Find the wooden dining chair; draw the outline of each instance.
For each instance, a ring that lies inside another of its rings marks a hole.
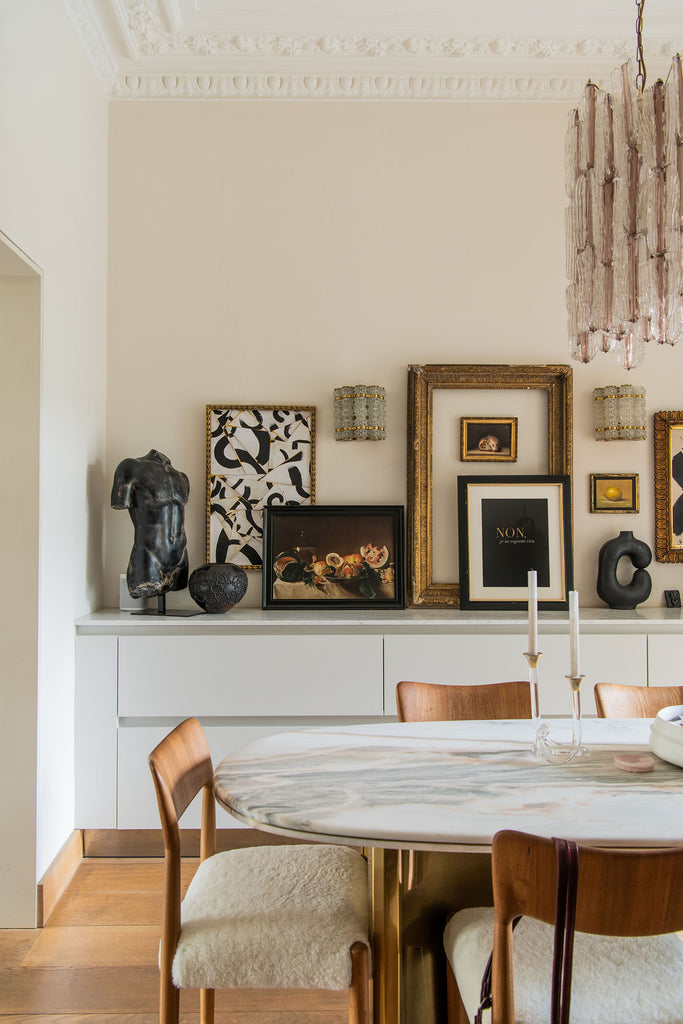
[[[528,680],[476,685],[466,684],[462,685],[440,684],[411,681],[400,681],[396,687],[396,699],[399,722],[471,720],[522,719],[531,717],[530,685]]]
[[[174,729],[150,754],[149,762],[155,786],[165,846],[165,875],[160,954],[160,1024],[177,1024],[179,1017],[179,988],[200,988],[200,1021],[209,1024],[214,1020],[214,990],[221,988],[281,989],[293,988],[349,990],[349,1024],[370,1024],[367,865],[361,854],[347,847],[326,845],[266,846],[216,853],[215,806],[212,763],[204,733],[198,720],[189,718]],[[203,793],[199,866],[181,903],[181,863],[179,819],[199,791]]]
[[[644,850],[600,849],[580,845],[571,995],[571,1024],[679,1024],[683,1019],[683,943],[674,932],[683,928],[683,847]],[[492,949],[492,1010],[483,1017],[492,1024],[548,1024],[550,1018],[553,946],[556,899],[557,857],[553,840],[514,831],[501,831],[494,837],[492,855],[494,907],[458,911],[449,921],[443,937],[449,964],[449,1024],[471,1024],[479,1005],[482,976]],[[521,919],[513,934],[513,920],[522,915]]]
[[[598,683],[593,687],[598,718],[654,718],[661,709],[668,706],[683,704],[683,686],[640,686],[606,683]]]

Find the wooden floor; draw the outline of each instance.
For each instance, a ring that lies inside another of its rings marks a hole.
[[[158,1020],[158,973],[157,964],[163,864],[159,859],[85,859],[43,930],[0,930],[0,1024],[155,1024]],[[340,1024],[347,1021],[348,993],[308,992],[269,993],[246,991],[217,993],[216,1024]],[[198,1020],[198,994],[190,991],[181,993],[181,1024],[195,1024]],[[185,862],[185,885],[189,882],[197,862]]]

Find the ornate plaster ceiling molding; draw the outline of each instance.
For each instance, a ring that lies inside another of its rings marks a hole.
[[[110,95],[116,98],[310,98],[547,100],[576,98],[589,76],[596,82],[633,55],[633,41],[598,38],[536,38],[528,36],[458,36],[436,32],[427,34],[327,31],[296,31],[306,23],[297,14],[288,14],[291,31],[247,30],[244,10],[231,15],[231,24],[240,24],[239,32],[185,30],[176,0],[67,0],[72,17],[95,67]],[[650,46],[650,57],[669,59],[677,47],[666,40]]]
[[[573,78],[528,77],[455,75],[389,75],[367,72],[358,74],[321,75],[309,74],[206,74],[166,75],[160,74],[124,75],[118,79],[112,91],[112,97],[130,99],[208,98],[315,99],[385,99],[538,100],[564,99],[571,102],[579,93],[585,81]]]
[[[90,6],[86,0],[66,0],[66,6],[73,23],[100,80],[110,95],[115,88],[119,73],[117,63],[105,44],[103,35],[95,20]]]

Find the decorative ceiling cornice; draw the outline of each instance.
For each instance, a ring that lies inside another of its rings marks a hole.
[[[163,12],[159,0],[67,0],[68,9],[100,79],[112,98],[268,98],[570,100],[577,97],[589,76],[596,81],[632,56],[633,41],[592,38],[473,37],[433,34],[403,34],[241,31],[235,33],[186,31],[170,17],[166,0]],[[649,47],[649,56],[668,60],[677,47],[667,39]]]
[[[100,80],[108,92],[112,94],[115,88],[118,75],[117,64],[105,47],[101,33],[93,17],[92,11],[88,3],[83,0],[66,0],[67,9],[78,34],[95,69]]]
[[[157,74],[125,75],[118,79],[111,92],[112,97],[123,99],[215,98],[308,99],[379,99],[542,100],[564,99],[571,102],[576,99],[584,83],[583,79],[499,76],[449,75],[388,75],[366,72],[357,74],[323,75],[299,74],[214,74],[161,75]]]

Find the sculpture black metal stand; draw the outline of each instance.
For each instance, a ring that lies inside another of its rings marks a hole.
[[[157,597],[157,609],[143,609],[132,614],[181,615],[198,614],[193,610],[166,610],[165,592],[184,589],[188,582],[188,558],[184,525],[184,507],[189,497],[189,481],[187,475],[175,469],[169,458],[153,448],[145,456],[125,459],[116,467],[110,504],[116,509],[127,509],[134,527],[134,540],[126,575],[130,597],[147,599]]]

